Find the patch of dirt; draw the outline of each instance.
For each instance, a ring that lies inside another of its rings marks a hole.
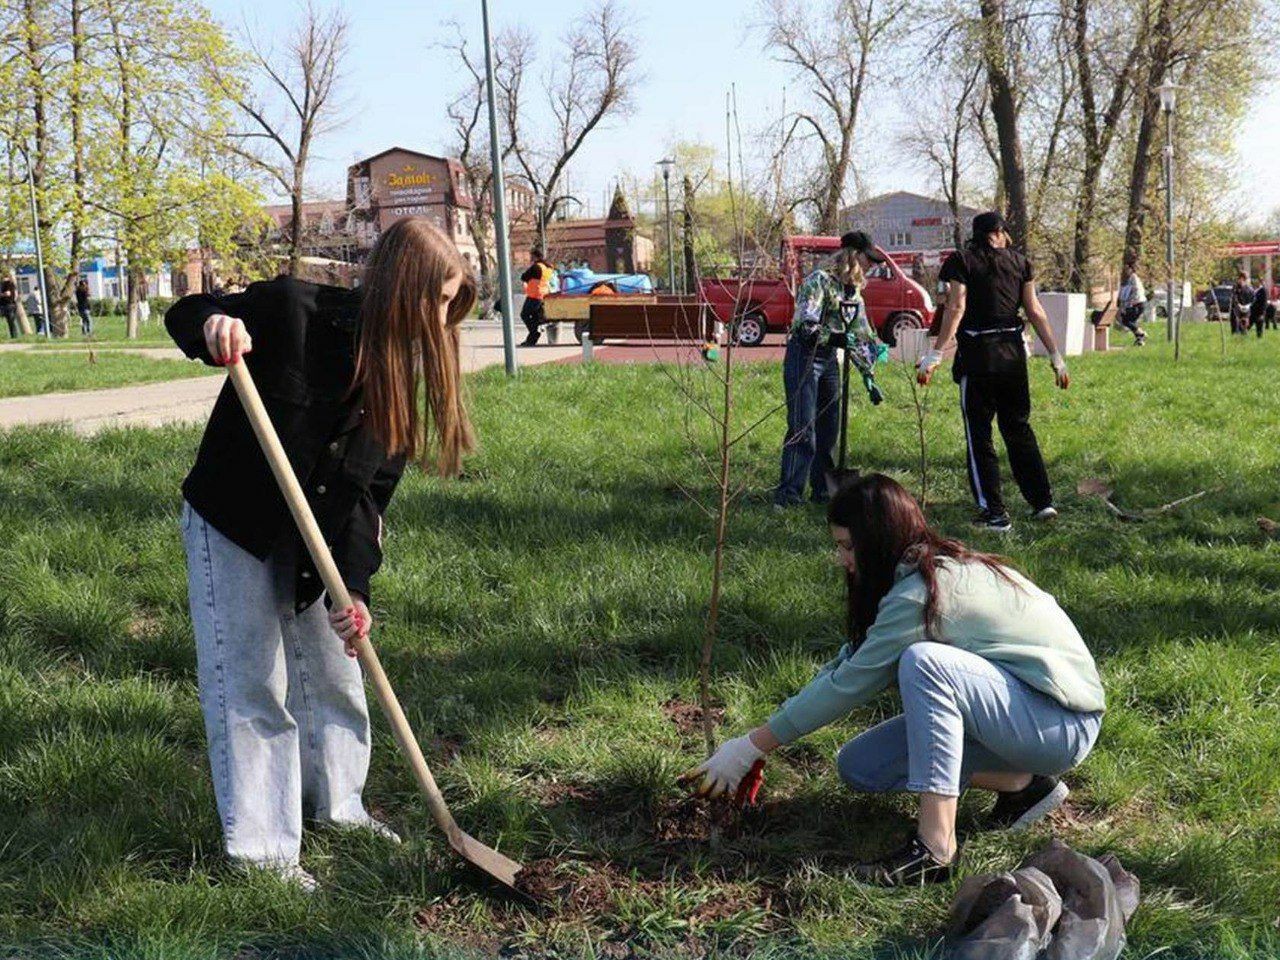
[[[131,618],[126,628],[126,632],[130,639],[137,641],[149,640],[160,633],[162,623],[159,617],[152,613],[142,612]]]
[[[618,893],[661,901],[669,897],[668,885],[663,881],[631,878],[614,864],[582,864],[545,859],[528,862],[516,877],[516,888],[553,913],[558,920],[613,916],[615,898]],[[774,912],[775,897],[772,888],[734,883],[715,888],[701,903],[691,909],[685,919],[693,926],[705,926],[729,920],[749,909],[756,909],[767,915]]]
[[[730,800],[726,798],[709,801],[693,797],[664,801],[659,806],[654,826],[654,839],[662,843],[708,842],[714,833],[727,836],[735,836],[740,827],[738,812]]]
[[[599,790],[591,786],[561,781],[552,781],[539,785],[538,792],[541,805],[549,807],[571,804],[593,807],[601,803],[603,798]]]
[[[417,928],[425,932],[448,937],[449,942],[475,950],[488,955],[498,955],[503,941],[492,931],[483,932],[479,929],[459,925],[458,918],[468,912],[460,894],[452,893],[415,911],[413,921]]]
[[[678,697],[673,697],[661,705],[665,716],[675,724],[681,736],[688,737],[701,735],[703,728],[703,711],[701,706],[683,700]],[[711,718],[713,725],[718,726],[724,722],[725,710],[722,705],[713,705],[711,709]]]

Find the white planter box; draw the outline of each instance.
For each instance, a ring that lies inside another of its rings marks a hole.
[[[918,364],[919,359],[930,349],[931,340],[926,329],[910,328],[902,331],[899,335],[897,345],[891,349],[890,354],[894,358],[913,365]]]
[[[1082,293],[1041,292],[1039,296],[1048,317],[1049,323],[1060,351],[1065,355],[1078,355],[1084,352],[1086,334],[1092,338],[1093,330],[1087,320],[1086,307],[1086,295]],[[1043,346],[1028,327],[1028,332],[1032,340],[1032,354],[1039,356],[1048,355]]]

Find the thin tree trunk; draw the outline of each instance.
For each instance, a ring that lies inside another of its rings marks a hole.
[[[713,574],[709,607],[700,659],[699,681],[704,737],[708,758],[715,752],[715,726],[713,716],[710,686],[714,647],[717,636],[728,515],[731,503],[731,470],[733,390],[732,384],[733,337],[725,339],[725,369],[723,383],[723,407],[720,428],[720,460],[718,478],[718,507],[716,515],[716,537],[713,561]]]
[[[29,66],[32,89],[32,113],[35,131],[34,156],[27,156],[36,195],[36,228],[40,235],[42,247],[51,254],[55,246],[51,243],[54,225],[44,202],[43,191],[47,170],[49,146],[48,120],[46,110],[44,77],[41,71],[38,19],[34,0],[25,0],[24,13],[28,33],[25,54]],[[55,271],[47,263],[43,272],[44,292],[51,302],[42,303],[42,310],[51,335],[66,336],[67,302],[63,300]]]
[[[831,172],[823,198],[817,226],[819,234],[835,234],[839,228],[839,216],[844,186],[848,174],[851,158],[852,133],[841,135],[841,149]]]
[[[1017,100],[1009,68],[1005,21],[1004,0],[980,0],[984,51],[991,97],[991,109],[996,124],[1003,186],[1007,196],[1007,221],[1014,246],[1025,251],[1028,225],[1028,203],[1025,167],[1018,125]]]
[[[685,294],[696,293],[699,289],[699,280],[693,239],[695,218],[694,211],[694,193],[691,177],[686,174],[682,180],[683,200],[682,222],[683,230],[682,240],[685,280]]]
[[[33,328],[22,301],[22,297],[15,297],[16,314],[20,332],[24,335],[29,335],[33,334]],[[16,273],[12,265],[7,264],[5,271],[7,277],[14,285],[16,291],[18,287]]]
[[[303,204],[304,170],[300,162],[294,166],[293,185],[290,196],[292,218],[289,247],[289,256],[286,271],[289,276],[298,277],[301,264],[301,246],[304,227],[303,218]]]
[[[1140,259],[1143,249],[1146,214],[1146,196],[1159,114],[1159,101],[1156,89],[1164,80],[1169,69],[1172,52],[1172,0],[1161,0],[1155,28],[1156,41],[1147,78],[1130,179],[1125,237],[1124,263],[1134,267]]]
[[[81,0],[71,0],[70,11],[72,38],[72,75],[70,87],[69,102],[73,163],[73,198],[70,229],[68,268],[59,299],[70,303],[78,280],[83,246],[85,199],[85,164],[83,134],[83,97],[84,43]]]

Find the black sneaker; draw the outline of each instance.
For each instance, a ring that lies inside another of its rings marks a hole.
[[[1066,784],[1055,777],[1034,775],[1029,785],[1018,792],[1000,792],[996,803],[987,819],[987,830],[1023,831],[1042,819],[1062,804],[1070,792]]]
[[[988,510],[981,513],[974,521],[974,525],[985,530],[1003,533],[1012,530],[1012,522],[1007,512],[996,513]]]
[[[954,868],[959,858],[959,849],[949,862],[941,863],[917,834],[902,848],[878,860],[857,864],[853,869],[854,879],[866,884],[889,887],[920,886],[927,884],[945,882],[950,879]]]

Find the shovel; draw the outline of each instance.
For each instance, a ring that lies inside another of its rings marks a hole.
[[[827,474],[827,496],[834,496],[851,474],[857,475],[857,471],[848,471],[847,466],[847,437],[850,381],[852,365],[852,357],[850,349],[847,344],[843,351],[841,374],[841,391],[839,407],[838,456],[835,469]],[[856,319],[858,306],[856,302],[847,303],[841,302],[841,311],[846,321],[846,329],[850,329],[852,325],[851,316]]]
[[[523,866],[472,838],[457,825],[419,747],[415,736],[368,638],[357,641],[358,658],[393,731],[396,741],[426,799],[431,816],[457,854],[489,876],[517,892],[514,880]],[[332,603],[341,609],[352,606],[352,599],[340,576],[331,554],[244,362],[236,361],[226,366],[230,377],[310,555],[313,560]]]

